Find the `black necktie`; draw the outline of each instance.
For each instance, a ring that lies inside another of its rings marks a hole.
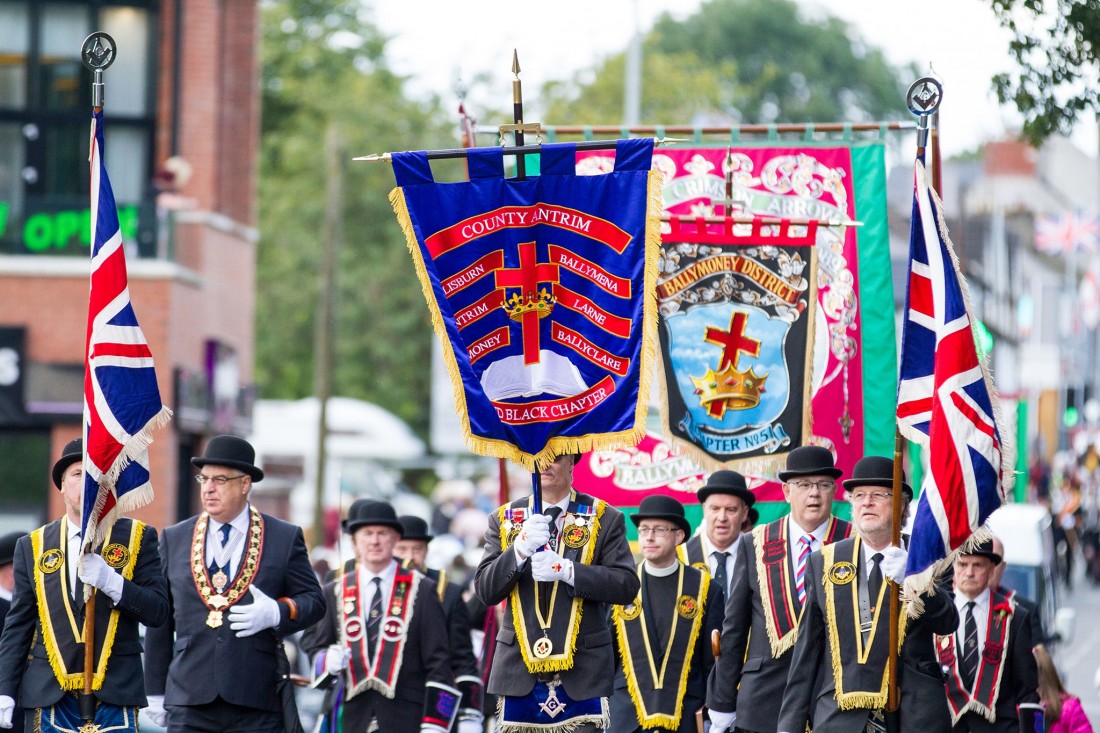
[[[728,590],[727,565],[726,561],[730,553],[716,550],[711,553],[716,562],[714,581],[718,588],[724,605],[724,599],[726,598]]]
[[[871,558],[872,565],[868,577],[868,589],[869,601],[872,611],[877,605],[880,591],[882,586],[883,580],[880,563],[884,556],[880,553],[875,553]]]
[[[548,544],[551,550],[557,552],[557,541],[558,537],[557,524],[557,520],[562,511],[561,507],[553,506],[544,510],[544,514],[550,518],[549,526],[550,536]]]
[[[372,659],[375,654],[375,648],[378,637],[382,614],[382,595],[380,586],[381,582],[381,578],[373,577],[370,582],[374,587],[372,599],[370,604],[366,632],[368,644],[368,652]]]
[[[977,626],[973,612],[975,601],[967,601],[966,606],[966,612],[964,622],[964,634],[960,668],[960,672],[965,686],[968,690],[972,687],[977,668],[978,654],[978,645]]]

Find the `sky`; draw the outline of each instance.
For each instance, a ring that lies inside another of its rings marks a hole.
[[[542,82],[565,78],[627,48],[635,23],[645,33],[663,12],[682,19],[697,10],[702,0],[557,0],[552,3],[526,3],[483,0],[461,3],[438,0],[377,0],[373,4],[373,20],[391,39],[386,56],[393,70],[409,76],[411,93],[439,92],[445,103],[453,98],[456,75],[468,85],[480,74],[488,73],[499,89],[471,88],[472,103],[495,95],[496,108],[506,108],[511,100],[510,72],[513,48],[519,52],[527,121],[541,121],[536,95]],[[940,116],[942,153],[947,156],[970,150],[1019,128],[1019,115],[999,107],[989,81],[994,74],[1014,68],[1008,53],[1008,34],[996,22],[989,0],[922,0],[919,4],[897,0],[797,0],[810,13],[828,13],[850,22],[868,45],[882,49],[890,63],[897,65],[915,61],[924,74],[930,67],[943,82],[944,98]],[[1075,131],[1074,141],[1085,153],[1096,154],[1097,134],[1095,123],[1084,123]],[[482,125],[500,124],[505,121],[479,120]]]

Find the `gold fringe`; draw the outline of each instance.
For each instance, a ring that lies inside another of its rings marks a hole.
[[[779,638],[773,615],[762,598],[767,636],[773,659],[777,659],[793,647],[797,639],[797,622],[789,633]],[[766,565],[763,558],[763,547],[767,525],[759,525],[752,530],[755,552],[755,560],[759,584],[763,584],[768,575]],[[785,527],[782,531],[783,541],[787,541],[787,532]],[[789,595],[781,599],[783,604],[789,604]],[[780,602],[773,594],[772,603]],[[784,572],[786,572],[786,563],[784,563]]]
[[[480,455],[503,458],[519,464],[529,471],[535,471],[537,465],[546,465],[559,455],[588,452],[637,444],[645,436],[649,394],[656,351],[657,308],[656,285],[661,238],[660,229],[663,177],[659,171],[650,170],[647,184],[647,206],[644,254],[645,258],[641,356],[639,367],[639,390],[633,427],[617,432],[589,434],[578,436],[559,436],[549,439],[541,451],[533,454],[525,452],[509,441],[473,435],[462,377],[439,305],[435,298],[429,273],[425,263],[402,189],[398,186],[390,191],[389,200],[405,237],[428,308],[434,330],[441,343],[443,358],[452,387],[452,391],[464,441],[471,452]]]
[[[677,702],[674,715],[660,713],[650,714],[646,713],[636,675],[632,674],[632,660],[625,632],[625,620],[622,616],[622,606],[613,606],[613,619],[616,626],[616,641],[624,668],[624,677],[627,683],[627,688],[641,727],[646,729],[661,728],[675,729],[679,726],[682,715],[688,674],[704,615],[703,610],[707,601],[711,579],[708,573],[700,571],[701,583],[697,600],[699,604],[699,611],[693,621],[687,647],[688,662],[683,666],[678,683]]]
[[[543,724],[517,724],[513,723],[505,724],[503,720],[503,712],[504,696],[498,696],[497,703],[497,733],[571,733],[587,723],[594,723],[598,729],[605,729],[610,727],[610,720],[608,700],[606,697],[601,697],[601,715],[587,715],[559,723]]]
[[[909,614],[911,618],[918,618],[924,610],[923,600],[919,599],[921,595],[931,595],[935,588],[935,581],[954,561],[959,555],[973,551],[976,547],[993,538],[993,534],[988,525],[982,525],[976,529],[966,541],[958,548],[948,553],[946,557],[937,561],[920,573],[916,573],[905,578],[902,597],[911,603]]]
[[[37,560],[42,554],[43,527],[31,533],[32,557],[35,564],[34,579],[42,640],[50,665],[59,684],[64,691],[83,690],[83,669],[71,673],[64,668],[45,597],[44,574],[38,567]],[[120,611],[112,607],[98,664],[92,675],[92,690],[99,690],[103,685],[106,669],[113,647]],[[129,559],[121,574],[125,580],[132,580],[146,524],[132,519],[129,547]],[[68,551],[64,551],[66,567],[56,572],[67,572],[67,565],[71,560]],[[61,531],[64,539],[65,529],[63,520]]]

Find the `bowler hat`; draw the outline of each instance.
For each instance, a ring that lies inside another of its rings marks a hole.
[[[842,475],[842,471],[835,466],[831,451],[822,446],[808,445],[798,447],[789,452],[786,459],[786,466],[784,470],[778,472],[778,479],[785,482],[797,477],[807,476],[822,475],[835,479]]]
[[[680,542],[684,542],[691,533],[691,528],[689,523],[686,519],[683,505],[672,497],[654,494],[643,498],[636,512],[630,517],[636,527],[645,519],[656,519],[670,521],[683,531],[684,535]]]
[[[1002,561],[1002,556],[994,551],[992,539],[988,539],[969,550],[964,549],[958,554],[963,555],[982,556],[991,560],[994,566],[999,565]]]
[[[53,466],[52,471],[52,478],[56,487],[60,490],[61,484],[62,476],[67,468],[73,463],[83,460],[83,446],[81,437],[68,442],[63,449],[61,456]]]
[[[242,438],[231,435],[218,435],[210,439],[202,456],[191,458],[191,464],[200,468],[206,465],[213,465],[224,466],[241,470],[251,477],[253,482],[258,482],[262,480],[264,475],[263,471],[255,465],[255,451],[252,445]]]
[[[856,463],[852,471],[852,477],[842,482],[845,490],[850,491],[855,488],[865,486],[875,486],[885,488],[893,488],[893,477],[894,463],[892,459],[880,456],[865,456]],[[913,491],[911,487],[905,480],[904,469],[902,475],[902,483],[903,493],[911,500],[913,496]]]
[[[755,503],[755,496],[748,488],[744,476],[734,471],[722,469],[714,472],[709,476],[705,485],[696,492],[698,500],[702,503],[710,496],[716,494],[723,494],[736,496],[742,499],[748,507]]]
[[[18,540],[27,533],[17,531],[0,536],[0,567],[13,563],[15,549]]]
[[[402,526],[402,540],[430,542],[435,536],[430,534],[427,522],[419,517],[410,515],[401,515],[398,520]]]
[[[367,526],[385,526],[393,529],[403,536],[403,527],[397,516],[393,507],[387,502],[375,500],[355,501],[350,509],[347,519],[344,524],[345,531],[349,534],[354,534],[359,528]]]

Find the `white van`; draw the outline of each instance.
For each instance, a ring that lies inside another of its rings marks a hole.
[[[1036,602],[1040,607],[1044,631],[1062,643],[1070,642],[1075,624],[1075,610],[1061,607],[1051,515],[1045,507],[1031,504],[1005,504],[989,517],[988,524],[1003,544],[1006,567],[1001,584]]]

